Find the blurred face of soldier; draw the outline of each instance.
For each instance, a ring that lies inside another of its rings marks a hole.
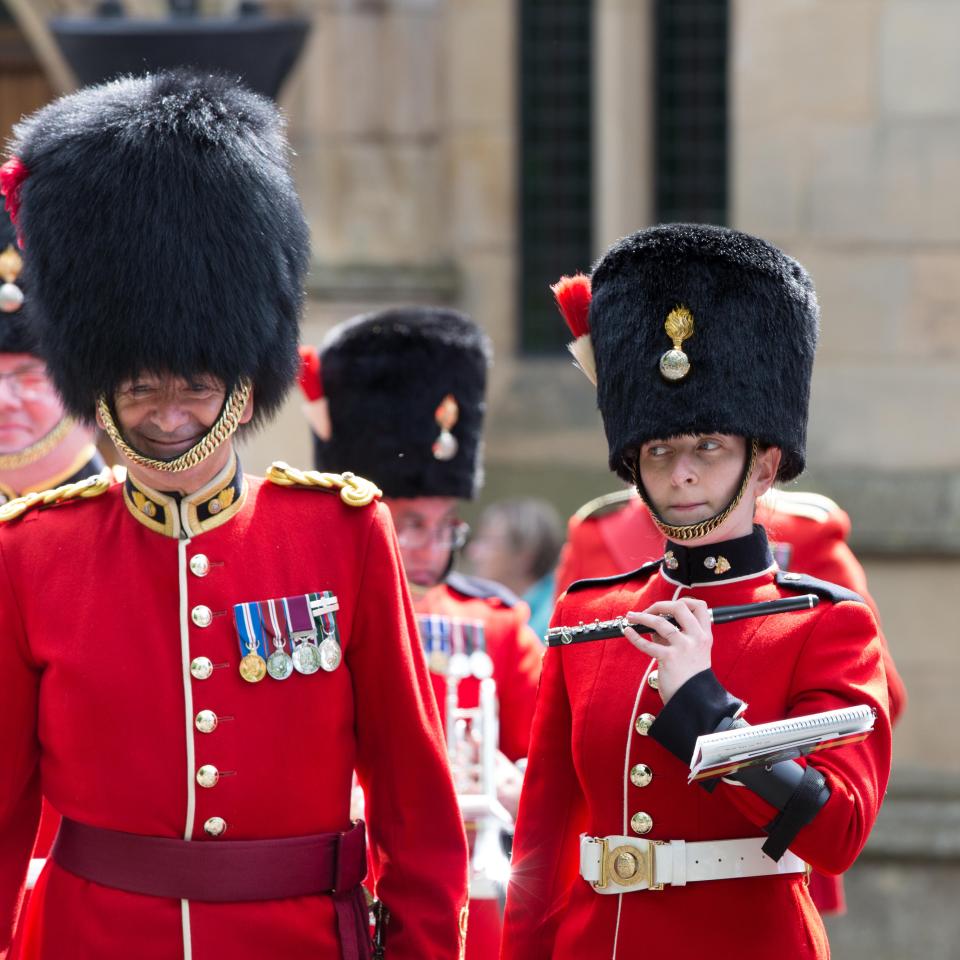
[[[723,434],[702,434],[647,441],[639,451],[640,476],[645,490],[659,516],[669,525],[689,525],[714,517],[726,508],[738,491],[748,451],[747,441],[741,436]],[[703,537],[691,542],[705,544],[751,534],[756,500],[773,484],[780,461],[780,448],[770,447],[759,453],[744,496],[739,505],[720,527]]]
[[[511,585],[524,578],[530,580],[531,550],[520,548],[511,532],[507,518],[499,513],[484,517],[467,549],[467,555],[474,573],[481,577]]]
[[[213,375],[201,374],[188,379],[168,374],[145,373],[121,384],[114,397],[114,407],[117,424],[127,442],[140,453],[150,458],[168,461],[182,455],[202,439],[219,416],[226,398],[226,386]],[[232,455],[232,441],[227,441],[219,446],[210,456],[195,467],[180,472],[166,472],[131,463],[126,464],[133,475],[147,485],[163,491],[175,490],[188,494],[201,488],[228,464]],[[252,396],[239,422],[247,423],[254,413]]]
[[[453,551],[462,546],[466,536],[466,526],[457,517],[458,500],[447,497],[420,497],[416,498],[390,498],[385,501],[390,509],[396,530],[405,572],[410,586],[424,590],[438,584],[448,570]]]
[[[62,403],[47,374],[45,365],[36,357],[29,354],[0,354],[0,453],[15,453],[34,444],[52,430],[64,416]]]

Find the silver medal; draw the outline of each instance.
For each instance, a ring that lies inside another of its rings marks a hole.
[[[290,677],[293,671],[294,665],[292,658],[282,649],[276,649],[267,659],[267,672],[273,679],[280,680],[284,680]]]
[[[316,672],[321,668],[321,655],[318,646],[312,642],[306,641],[300,643],[295,647],[292,655],[293,665],[298,672],[307,676]]]
[[[470,659],[468,655],[462,652],[456,652],[451,655],[449,659],[449,663],[447,672],[449,676],[459,679],[465,678],[471,675]]]
[[[319,646],[319,650],[320,666],[327,672],[333,672],[340,664],[342,657],[341,650],[334,634],[328,634],[324,639]]]

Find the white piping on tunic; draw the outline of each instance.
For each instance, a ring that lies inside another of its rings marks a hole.
[[[187,794],[186,819],[184,833],[184,840],[191,840],[194,827],[196,798],[194,738],[193,733],[193,711],[192,680],[190,670],[189,617],[188,608],[187,567],[186,552],[190,539],[180,539],[178,544],[179,613],[180,627],[181,658],[186,726]],[[183,941],[183,960],[192,960],[192,949],[189,904],[184,898],[181,902],[181,922]]]

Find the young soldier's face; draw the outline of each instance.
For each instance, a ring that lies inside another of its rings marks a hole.
[[[660,517],[670,525],[689,525],[714,517],[728,506],[739,489],[747,455],[747,442],[743,437],[726,434],[701,434],[649,441],[642,446],[639,455],[640,477],[648,496]],[[774,446],[759,452],[741,504],[720,527],[697,542],[703,543],[750,534],[756,499],[773,484],[780,459],[780,450]]]
[[[46,366],[36,357],[29,354],[0,354],[0,453],[14,453],[30,446],[50,432],[64,416],[61,400],[47,375]]]
[[[444,575],[449,565],[452,551],[462,545],[466,528],[457,518],[457,500],[449,497],[420,497],[416,498],[390,498],[385,501],[389,506],[396,529],[405,572],[411,587],[428,588],[438,583]]]

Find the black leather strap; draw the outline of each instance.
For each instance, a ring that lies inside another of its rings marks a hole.
[[[779,860],[783,855],[799,831],[811,822],[830,796],[830,790],[823,775],[814,767],[808,765],[805,769],[799,783],[779,815],[765,828],[769,835],[762,848],[763,852],[773,860]]]

